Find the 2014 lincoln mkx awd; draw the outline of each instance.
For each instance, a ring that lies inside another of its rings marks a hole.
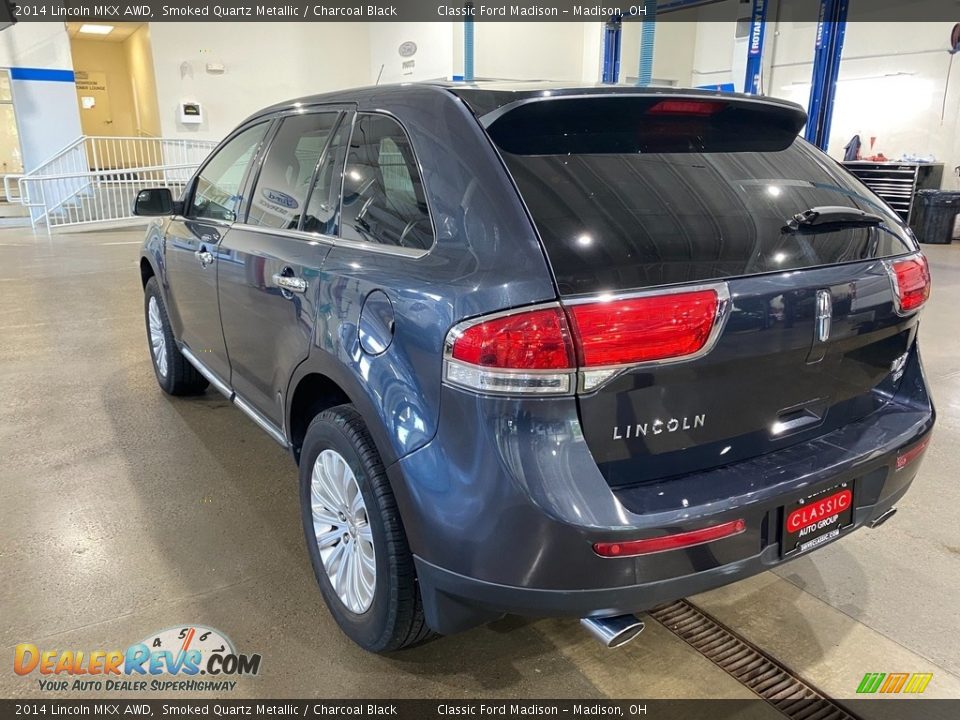
[[[505,614],[580,616],[607,644],[618,644],[639,628],[631,614],[763,571],[888,518],[914,478],[935,420],[916,341],[919,317],[931,289],[927,263],[902,219],[838,164],[798,137],[806,114],[790,102],[708,92],[611,87],[583,88],[497,83],[384,86],[316,96],[264,109],[241,124],[200,167],[178,200],[163,188],[141,191],[135,212],[154,216],[140,258],[148,336],[157,381],[170,395],[194,395],[213,385],[290,453],[298,464],[305,541],[323,597],[342,630],[365,649],[383,651],[472,627]]]

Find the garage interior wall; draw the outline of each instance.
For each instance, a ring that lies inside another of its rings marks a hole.
[[[952,169],[960,163],[960,68],[955,66],[949,88],[947,82],[949,36],[953,22],[914,22],[906,29],[895,23],[848,22],[846,32],[828,150],[833,157],[842,159],[845,144],[857,133],[863,143],[862,154],[866,156],[881,152],[890,160],[899,160],[903,154],[931,155],[944,164],[943,187],[953,189],[960,187]],[[763,85],[767,94],[808,106],[817,22],[793,19],[801,12],[806,19],[813,15],[817,0],[793,0],[771,8],[766,37]],[[735,17],[737,0],[729,0],[694,11],[700,22],[696,25],[692,79],[693,86],[731,82],[742,88],[746,50],[745,42],[736,40],[736,22],[716,19]],[[946,108],[942,123],[940,118],[946,91]],[[878,138],[872,150],[869,146],[870,136]],[[660,23],[658,34],[668,23]]]
[[[18,23],[0,33],[0,67],[62,72],[46,73],[47,79],[13,79],[11,85],[25,172],[31,170],[79,137],[81,132],[75,85],[71,79],[73,70],[68,33],[62,23]]]
[[[156,79],[161,132],[164,137],[190,137],[219,140],[247,116],[267,105],[295,97],[343,88],[370,84],[370,29],[367,23],[251,23],[232,23],[229,32],[223,32],[223,26],[216,23],[150,23],[151,41]],[[204,119],[200,125],[183,125],[178,120],[178,106],[181,101],[196,101],[202,104]],[[224,71],[208,70],[208,65],[222,65]]]
[[[601,47],[603,23],[597,22],[488,22],[475,24],[475,77],[479,79],[530,80],[544,79],[593,84],[599,82],[601,63]],[[464,22],[453,22],[453,75],[462,76],[464,69]]]
[[[390,23],[371,23],[369,27],[370,69],[369,84],[376,84],[378,80],[382,84],[415,80],[448,79],[453,75],[453,53],[454,39],[452,22],[394,22]],[[416,51],[412,56],[404,57],[399,54],[400,45],[409,42],[415,43]]]

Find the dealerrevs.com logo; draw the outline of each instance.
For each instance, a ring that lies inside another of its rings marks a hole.
[[[43,649],[32,643],[21,643],[16,646],[14,656],[14,672],[21,676],[37,676],[38,688],[43,691],[94,691],[98,692],[179,691],[233,691],[237,684],[236,677],[256,676],[260,671],[261,654],[237,654],[232,643],[226,636],[215,629],[199,625],[190,625],[167,629],[149,636],[123,650],[103,650]]]

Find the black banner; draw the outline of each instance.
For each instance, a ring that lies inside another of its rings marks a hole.
[[[772,714],[775,709],[762,700],[396,700],[155,700],[0,700],[0,718],[76,718],[142,717],[163,720],[174,718],[271,718],[354,719],[397,718],[401,720],[515,719],[536,717],[587,718],[635,718],[655,720],[721,720],[764,716],[764,704]],[[945,720],[960,717],[960,700],[934,700],[891,698],[839,701],[843,708],[854,716],[903,720]],[[819,716],[815,704],[823,701],[809,700],[802,717]],[[785,717],[794,717],[799,708],[794,705]]]
[[[577,3],[560,0],[548,2],[514,2],[447,0],[403,0],[363,2],[356,0],[317,2],[310,0],[265,0],[250,3],[233,0],[143,0],[139,2],[93,2],[86,0],[63,0],[59,2],[34,2],[14,0],[13,17],[18,22],[108,21],[195,22],[205,21],[256,22],[414,21],[425,22],[463,21],[469,17],[478,22],[517,21],[599,22],[619,17],[628,22],[653,16],[653,4],[639,0],[631,4],[610,0]],[[960,11],[955,0],[862,0],[849,3],[848,20],[904,22],[927,21],[960,21]],[[657,22],[742,20],[740,2],[726,2],[718,6],[716,0],[659,0],[655,14]],[[821,0],[769,0],[768,21],[817,21],[821,11]],[[717,6],[706,11],[707,4]]]

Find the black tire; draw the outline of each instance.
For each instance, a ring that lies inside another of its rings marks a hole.
[[[144,309],[148,343],[152,364],[158,383],[163,391],[173,396],[196,395],[204,392],[209,383],[183,356],[176,343],[156,277],[151,277],[146,283],[144,291]],[[150,310],[151,299],[155,301],[158,310],[164,341],[163,352],[166,358],[166,373],[161,373],[161,364],[151,339]]]
[[[433,635],[425,620],[413,559],[390,485],[382,463],[365,423],[352,405],[341,405],[322,412],[311,421],[305,436],[299,466],[301,513],[308,552],[320,590],[331,613],[343,632],[359,646],[371,652],[385,652],[419,644]],[[352,613],[339,597],[325,571],[314,529],[311,506],[311,482],[314,465],[321,452],[329,448],[340,454],[352,470],[366,507],[366,515],[372,532],[375,555],[376,580],[370,607],[361,614]]]

